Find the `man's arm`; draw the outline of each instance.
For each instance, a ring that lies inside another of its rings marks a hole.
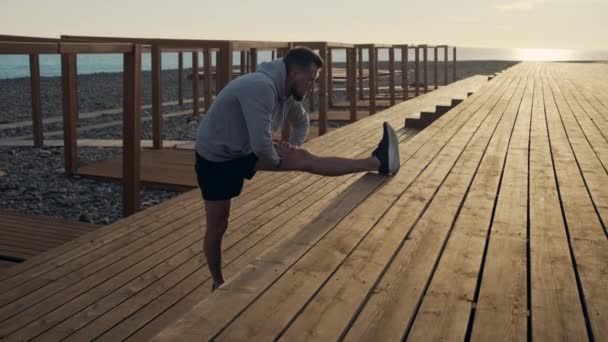
[[[300,102],[293,101],[287,116],[288,121],[292,124],[292,132],[290,135],[289,143],[292,145],[299,146],[304,143],[308,133],[310,122],[308,114]]]
[[[271,128],[271,114],[276,101],[276,95],[271,86],[263,84],[259,86],[253,87],[245,94],[239,96],[239,101],[246,123],[248,131],[250,143],[254,154],[261,160],[275,166],[280,164],[281,159],[273,144]]]

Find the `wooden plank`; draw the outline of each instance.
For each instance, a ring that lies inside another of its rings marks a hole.
[[[401,63],[402,71],[401,69],[402,80],[403,98],[405,101],[409,99],[409,87],[408,72],[409,52],[409,48],[407,45],[401,48],[401,55],[402,65]]]
[[[582,171],[578,165],[576,157],[570,145],[567,133],[563,125],[551,86],[544,86],[544,93],[548,132],[561,203],[566,221],[566,229],[567,239],[570,243],[569,247],[575,266],[576,277],[582,291],[583,309],[592,329],[590,336],[599,341],[608,339],[608,296],[605,276],[608,265],[608,242],[603,228],[585,184]],[[569,304],[575,306],[576,300]],[[549,79],[545,79],[545,84],[549,83]],[[549,76],[553,84],[553,77]]]
[[[369,111],[370,115],[375,114],[376,112],[376,98],[377,76],[377,71],[376,67],[377,63],[376,57],[377,57],[376,49],[372,47],[368,49],[368,63],[369,77],[368,81],[369,93]]]
[[[78,160],[76,136],[76,129],[78,117],[78,100],[76,54],[62,54],[62,78],[63,100],[64,146],[65,169],[66,175],[70,176],[77,172],[78,166]]]
[[[64,54],[73,54],[86,53],[90,54],[109,53],[133,53],[133,44],[113,43],[65,43],[61,42],[63,43],[59,43],[59,53]]]
[[[264,271],[274,274],[273,268],[264,268],[256,267],[254,273],[251,273],[254,269],[241,273],[247,286],[248,292],[237,292],[233,291],[227,292],[225,296],[218,295],[210,297],[204,302],[198,305],[173,328],[168,328],[163,336],[169,338],[178,331],[181,333],[193,329],[191,332],[196,331],[197,336],[208,336],[206,335],[199,335],[203,330],[212,335],[219,329],[231,318],[230,313],[224,310],[220,311],[215,310],[213,311],[223,316],[215,315],[207,315],[206,311],[211,308],[216,304],[220,307],[230,308],[229,303],[236,303],[240,301],[244,304],[247,303],[245,298],[254,298],[262,289],[257,286],[267,286],[262,284],[266,281],[272,282],[272,279],[265,278],[258,273]],[[419,135],[407,144],[409,153],[413,153],[424,141],[413,142],[423,135],[432,135],[433,131],[432,129]],[[409,177],[414,177],[411,172],[402,172],[397,175],[398,178]],[[441,128],[440,124],[448,122],[449,114],[438,120],[437,126]],[[255,277],[260,280],[255,283],[247,282],[248,276]],[[383,187],[384,192],[388,189],[394,189],[391,191],[400,191],[394,187]],[[462,116],[457,116],[455,112],[455,120],[464,120]],[[236,280],[231,281],[232,286],[238,287]],[[365,224],[361,220],[357,220],[353,224]],[[289,258],[296,258],[299,256],[289,253]],[[233,307],[235,315],[240,309],[237,307]],[[361,213],[375,221],[370,214]],[[411,163],[417,167],[425,167],[417,163]],[[343,223],[342,224],[352,228],[352,224]],[[419,154],[427,157],[428,153]],[[279,266],[275,261],[272,265]],[[284,251],[282,255],[287,258]],[[408,159],[402,154],[403,159]],[[380,201],[383,196],[378,196]],[[360,121],[354,125],[364,122]],[[267,272],[266,275],[271,276]],[[406,180],[403,187],[407,182]]]
[[[210,107],[212,102],[211,81],[211,68],[212,70],[211,61],[211,54],[209,49],[205,49],[203,53],[204,67],[204,73],[205,71],[203,89],[204,87],[204,99],[205,113],[207,113]]]
[[[140,210],[140,164],[141,108],[141,45],[134,45],[134,52],[124,55],[123,92],[123,106],[124,110],[123,119],[123,148],[122,155],[123,201],[123,216],[126,217],[131,215]],[[160,51],[155,44],[153,56],[157,54],[155,68],[153,75],[156,74],[156,86],[158,90],[154,92],[158,98],[156,117],[152,119],[159,120],[154,133],[162,134],[162,130],[160,130],[160,124],[162,120],[160,111],[162,107],[160,88],[160,72],[161,66],[160,55]],[[160,144],[156,144],[155,148],[162,148],[162,139]]]
[[[359,95],[358,99],[363,99],[363,70],[363,48],[357,48],[357,52],[358,58],[357,56],[358,66],[358,75]]]
[[[321,68],[319,77],[318,81],[319,87],[318,97],[319,105],[319,135],[322,135],[326,133],[328,124],[327,122],[328,94],[328,71],[326,66],[325,68]],[[324,45],[319,51],[319,55],[324,61],[328,60],[328,50]]]
[[[200,98],[199,77],[193,77],[192,89],[193,93],[193,110],[192,114],[193,118],[198,116],[200,112]],[[193,72],[198,72],[199,68],[199,52],[192,52],[192,68]],[[204,104],[206,107],[209,106],[207,99],[205,97]],[[207,74],[209,70],[205,69],[205,73]],[[208,76],[210,75],[205,75],[205,81]],[[205,91],[207,91],[206,83],[205,85]]]
[[[606,147],[606,143],[602,143],[598,137],[593,138],[589,135],[585,134],[582,127],[577,123],[576,116],[574,112],[578,108],[571,106],[567,99],[568,91],[564,92],[557,82],[551,81],[550,83],[553,90],[559,111],[571,145],[584,176],[586,184],[590,192],[594,204],[605,227],[608,220],[608,195],[605,191],[605,185],[608,181],[608,175],[594,148]],[[590,144],[593,140],[594,144]],[[602,168],[604,172],[601,172]]]
[[[31,101],[32,107],[32,123],[34,138],[34,147],[40,147],[43,145],[43,131],[41,102],[40,79],[40,75],[39,54],[29,54],[30,78]]]
[[[530,143],[530,181],[530,221],[529,225],[530,243],[530,272],[532,335],[535,340],[580,340],[587,337],[577,286],[569,253],[567,238],[560,208],[560,200],[555,184],[551,154],[548,138],[543,88],[545,84],[540,76],[536,76],[535,93],[532,110],[532,121]]]
[[[348,77],[348,89],[347,91],[350,104],[349,113],[350,111],[350,123],[357,121],[357,87],[356,83],[357,63],[357,53],[356,49],[352,48],[347,50],[348,68],[346,72]]]
[[[87,338],[91,338],[91,336],[96,336],[94,335],[82,335],[85,334],[90,334],[92,329],[99,331],[99,324],[95,325],[97,326],[84,330],[89,330],[89,332],[80,332],[76,335],[71,337],[72,339],[76,339],[77,340],[81,338],[83,338],[83,336],[90,336]],[[115,313],[113,314],[108,316],[104,325],[108,324],[107,322],[110,320],[114,322],[116,322],[116,318],[117,314]],[[132,307],[128,307],[123,310],[133,310],[133,308]],[[268,213],[268,211],[264,211],[261,207],[259,212],[263,212]],[[128,289],[132,289],[133,285],[129,285]],[[236,240],[231,240],[234,241],[239,241],[241,240],[237,238]],[[189,244],[191,241],[192,243],[192,239],[188,239]],[[233,238],[234,238],[234,235],[227,235]],[[225,242],[232,243],[229,238],[228,240],[230,240]],[[294,185],[292,184],[284,185],[285,186]],[[301,192],[301,190],[297,189],[293,189],[299,191]],[[261,203],[266,203],[266,201],[262,201]],[[198,258],[194,258],[194,260],[198,260]],[[119,315],[119,317],[124,317],[121,315]],[[84,317],[89,317],[88,315]],[[109,323],[112,324],[116,324],[114,323]],[[279,198],[279,202],[281,201]],[[170,281],[174,281],[173,279]],[[126,315],[128,316],[128,312]],[[169,279],[166,280],[169,281]],[[298,183],[293,183],[296,184]],[[197,231],[199,230],[194,230]]]
[[[448,81],[448,48],[447,44],[444,48],[444,85],[446,85],[447,86],[449,82]]]
[[[394,221],[404,228],[396,248],[390,248],[394,253],[390,258],[380,261],[383,268],[375,272],[379,280],[369,279],[373,285],[368,287],[359,302],[353,300],[353,323],[349,330],[344,332],[346,340],[364,340],[374,337],[383,340],[401,339],[412,322],[434,264],[439,256],[441,248],[449,232],[467,189],[492,135],[517,89],[519,82],[517,78],[508,83],[505,89],[486,103],[456,132],[454,137],[449,141],[428,170],[403,196],[405,203]],[[357,307],[362,311],[359,315],[354,311]],[[341,330],[333,333],[341,334]],[[368,261],[376,262],[375,258]],[[451,172],[453,177],[447,176]]]
[[[505,117],[494,135],[460,211],[455,220],[453,229],[432,279],[418,310],[412,326],[407,334],[407,338],[413,340],[424,338],[432,340],[465,339],[470,315],[475,297],[477,281],[481,268],[483,254],[495,204],[508,150],[512,148],[512,130],[526,120],[521,118],[527,113],[519,113],[522,97],[525,91],[525,74],[523,80],[507,109]]]
[[[394,48],[390,48],[389,51],[389,84],[390,102],[390,106],[394,106],[396,102],[395,93],[395,61]]]
[[[178,52],[178,102],[179,106],[183,106],[184,102],[183,101],[183,52]]]
[[[434,89],[438,89],[438,48],[436,45],[434,48]]]
[[[331,48],[327,48],[327,59],[325,62],[327,73],[327,84],[328,102],[328,106],[331,107],[333,106],[333,97],[334,93],[333,86],[334,79],[333,74],[333,60],[332,56],[333,52]]]
[[[424,88],[423,92],[428,94],[428,47],[427,45],[423,45],[423,60],[424,58],[423,65],[423,72]]]
[[[58,44],[54,43],[48,43],[26,42],[8,42],[0,40],[0,54],[54,54],[59,53],[59,49]]]
[[[457,70],[456,66],[457,62],[457,49],[454,45],[453,50],[453,82],[456,82],[457,80]]]
[[[419,96],[420,92],[420,86],[419,67],[419,52],[420,46],[416,45],[418,46],[415,46],[415,73],[414,71],[415,79],[415,96]]]
[[[153,149],[161,149],[163,144],[163,136],[162,97],[162,57],[161,50],[159,45],[153,45],[151,54],[152,62],[151,70],[152,80],[152,115]],[[196,105],[197,99],[194,99]]]

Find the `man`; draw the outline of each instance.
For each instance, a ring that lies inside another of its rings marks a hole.
[[[261,64],[256,72],[242,76],[232,81],[220,92],[199,126],[196,142],[196,171],[205,206],[207,223],[204,244],[204,252],[213,280],[212,291],[224,282],[221,270],[221,243],[229,221],[231,199],[239,195],[243,186],[244,179],[252,179],[257,170],[272,171],[301,171],[328,176],[338,176],[355,172],[376,171],[385,174],[395,174],[399,168],[398,139],[393,129],[385,121],[384,126],[384,136],[372,156],[362,159],[317,156],[300,147],[308,134],[309,118],[301,103],[305,96],[311,90],[324,61],[309,48],[299,47],[290,50],[284,58]],[[293,126],[290,141],[273,144],[272,134],[281,128],[285,118]]]

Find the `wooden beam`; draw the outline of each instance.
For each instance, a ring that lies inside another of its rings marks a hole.
[[[276,51],[274,50],[272,50],[271,55],[271,60],[275,60],[276,58]]]
[[[152,85],[152,109],[153,143],[153,149],[162,149],[163,145],[162,128],[163,121],[162,116],[162,68],[161,49],[157,44],[152,47],[152,63],[151,67]]]
[[[67,54],[62,54],[62,74],[63,96],[64,149],[65,159],[65,172],[67,176],[71,176],[76,173],[78,166],[77,143],[76,137],[77,133],[78,103],[77,76],[77,69],[76,54]]]
[[[218,72],[216,69],[216,74],[219,80],[220,80],[219,85],[216,91],[217,95],[232,79],[233,69],[233,50],[232,43],[228,42],[220,49],[219,58],[217,59],[220,63],[220,68]]]
[[[379,48],[374,48],[375,61],[374,65],[375,79],[375,91],[376,97],[380,92],[380,84],[379,77],[380,79],[379,72]]]
[[[244,75],[246,72],[246,51],[240,51],[240,71],[241,75]]]
[[[403,101],[408,100],[409,96],[409,91],[408,68],[409,52],[409,48],[407,45],[403,47],[401,47],[402,71],[402,79],[403,97]]]
[[[390,106],[394,106],[396,102],[395,89],[395,61],[394,48],[390,47],[392,48],[389,48],[389,80],[390,102]]]
[[[376,66],[377,64],[376,59],[377,53],[375,47],[370,47],[372,48],[368,48],[368,72],[369,78],[368,76],[369,100],[369,114],[371,115],[376,113],[376,86],[377,80],[376,82],[377,73]]]
[[[39,56],[38,54],[30,54],[30,75],[31,93],[32,115],[32,122],[34,138],[34,146],[39,147],[43,146],[43,119],[41,105],[40,73]]]
[[[59,39],[55,38],[51,38],[35,37],[27,36],[5,35],[0,35],[0,41],[5,42],[23,42],[54,43],[58,43]]]
[[[347,88],[348,96],[350,103],[350,123],[357,121],[357,56],[357,48],[348,48],[347,51]]]
[[[420,88],[419,84],[420,80],[419,75],[419,47],[418,44],[415,48],[415,95],[416,97],[419,96],[419,92]]]
[[[333,53],[331,48],[328,48],[327,53],[327,58],[326,62],[328,79],[328,104],[329,108],[333,107]]]
[[[423,54],[424,60],[423,64],[424,68],[423,70],[424,86],[424,93],[428,93],[428,48],[425,44],[424,47]]]
[[[183,52],[178,52],[178,98],[179,106],[183,106]]]
[[[199,56],[198,52],[192,52],[192,64],[193,86],[193,110],[192,114],[193,118],[197,118],[200,111],[200,99],[199,76]],[[204,69],[205,77],[207,77],[207,70]]]
[[[438,89],[438,49],[436,45],[434,48],[434,89]]]
[[[92,53],[98,54],[105,53],[129,53],[133,51],[133,44],[117,43],[59,43],[59,53]]]
[[[220,57],[220,53],[217,51],[215,51],[215,73],[212,72],[212,75],[215,74],[215,87],[216,93],[215,91],[216,96],[218,94],[221,87],[220,85],[221,81],[219,74],[220,74],[221,62]]]
[[[140,148],[141,126],[140,116],[141,110],[141,45],[134,45],[134,51],[124,55],[123,90],[123,106],[124,110],[123,119],[123,169],[122,173],[123,177],[123,216],[127,217],[139,211],[140,207]]]
[[[258,58],[257,49],[253,48],[251,49],[250,50],[250,57],[251,63],[250,68],[251,66],[251,72],[255,72],[257,68],[258,60]]]
[[[319,137],[327,132],[328,121],[327,114],[328,105],[327,96],[328,75],[327,66],[321,69],[319,80],[319,90],[318,94],[319,102]],[[328,48],[324,45],[319,51],[320,56],[324,61],[328,61]]]
[[[448,55],[448,46],[445,46],[444,49],[444,85],[448,85],[448,62],[449,64]]]
[[[0,54],[54,54],[59,53],[59,44],[55,43],[36,43],[14,42],[6,42],[0,41]]]
[[[357,58],[358,64],[358,74],[359,94],[359,100],[362,100],[364,96],[363,91],[364,91],[363,80],[363,57],[362,59],[363,53],[363,48],[356,47],[358,48],[356,48],[358,56]]]
[[[205,49],[203,53],[204,65],[204,85],[203,83],[204,91],[204,99],[205,113],[207,113],[210,107],[212,99],[211,84],[212,67],[211,60],[211,53],[209,49]]]
[[[453,82],[456,82],[457,80],[456,66],[457,60],[457,54],[456,47],[453,47]]]
[[[233,50],[243,50],[247,49],[254,48],[261,50],[272,50],[280,48],[287,48],[289,44],[288,42],[282,42],[260,41],[231,41],[232,46]]]

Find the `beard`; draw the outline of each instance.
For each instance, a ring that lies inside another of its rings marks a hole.
[[[292,85],[290,89],[291,96],[297,101],[300,102],[304,100],[305,95],[300,95],[297,91],[297,87],[296,89],[295,85]]]

